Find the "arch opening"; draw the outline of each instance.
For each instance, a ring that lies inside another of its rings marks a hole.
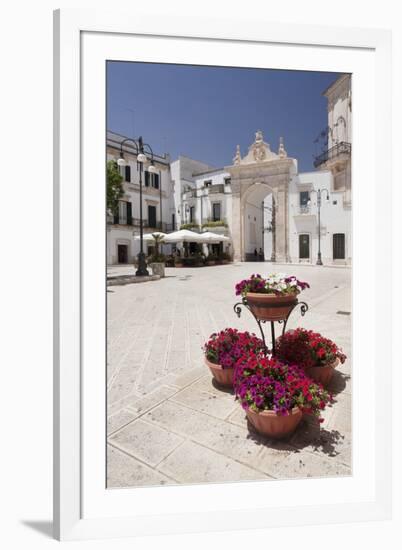
[[[267,183],[256,181],[249,186],[244,192],[242,198],[242,257],[243,261],[275,261],[275,202],[272,188]]]

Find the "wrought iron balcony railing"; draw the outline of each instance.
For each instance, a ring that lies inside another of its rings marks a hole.
[[[299,214],[310,214],[311,210],[311,206],[306,204],[302,205],[299,205],[298,210],[299,210]]]
[[[315,156],[314,165],[316,168],[327,161],[335,158],[340,155],[351,155],[351,143],[345,142],[340,142],[320,155],[316,157]]]

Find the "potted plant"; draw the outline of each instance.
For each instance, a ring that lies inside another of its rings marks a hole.
[[[174,266],[179,268],[183,267],[183,258],[180,256],[175,255],[174,258]]]
[[[300,292],[309,287],[308,283],[300,281],[294,276],[289,276],[279,273],[269,275],[265,278],[258,274],[254,274],[248,279],[243,280],[236,284],[235,289],[236,295],[241,295],[246,301],[252,312],[257,319],[267,321],[276,321],[286,319],[292,309],[298,301],[297,297]]]
[[[216,264],[217,260],[217,256],[214,254],[210,253],[206,258],[206,265],[208,266],[212,266]]]
[[[165,255],[161,254],[159,248],[161,243],[163,243],[165,235],[161,233],[153,233],[152,237],[154,241],[154,252],[148,262],[151,268],[154,275],[158,275],[161,277],[165,277]]]
[[[283,364],[276,358],[269,358],[260,354],[252,355],[248,354],[237,361],[234,383],[235,393],[246,413],[248,419],[258,432],[272,438],[282,438],[291,435],[298,425],[304,413],[315,415],[322,422],[321,413],[328,403],[332,402],[332,396],[320,385],[312,381],[300,366]]]
[[[344,363],[347,357],[342,351],[333,341],[316,332],[302,328],[288,331],[282,336],[277,339],[276,346],[276,356],[282,361],[288,363],[296,363],[305,370],[306,374],[314,380],[324,385],[328,385],[333,375],[334,370],[339,363]]]
[[[253,352],[254,353],[260,352],[264,346],[263,342],[253,334],[247,332],[241,332],[232,328],[227,328],[217,333],[213,333],[203,347],[205,358],[205,362],[217,382],[224,386],[232,386],[235,367],[238,359],[245,354]]]
[[[220,260],[223,265],[229,264],[231,260],[231,258],[230,254],[224,252],[220,254]]]

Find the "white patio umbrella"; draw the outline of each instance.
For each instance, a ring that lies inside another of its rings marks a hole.
[[[163,242],[165,242],[166,233],[156,231],[152,233],[143,234],[143,240],[146,241],[151,241],[149,242],[155,241],[154,235],[160,236],[163,237]],[[140,240],[140,235],[138,235],[133,238],[136,240]]]
[[[203,242],[209,244],[207,243],[211,243],[228,242],[230,239],[228,237],[215,233],[207,231],[208,232],[201,233],[201,237],[202,236],[204,240]]]
[[[202,235],[189,230],[184,229],[171,233],[167,234],[164,240],[165,243],[192,242],[200,243],[205,242],[202,238]]]

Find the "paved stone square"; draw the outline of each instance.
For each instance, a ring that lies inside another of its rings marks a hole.
[[[253,262],[200,268],[166,268],[166,278],[143,283],[109,287],[107,294],[108,318],[108,363],[107,368],[108,436],[107,487],[119,487],[264,479],[280,479],[351,475],[351,269],[342,267],[283,265]],[[300,296],[309,304],[309,310],[303,318],[296,309],[289,321],[288,328],[300,326],[315,330],[334,340],[348,356],[347,361],[336,370],[330,387],[336,402],[324,412],[325,422],[320,425],[313,419],[303,419],[293,436],[284,441],[274,441],[258,435],[248,425],[243,411],[231,392],[217,387],[203,361],[202,345],[212,332],[231,327],[258,333],[258,328],[250,313],[244,309],[240,320],[233,311],[233,305],[238,299],[234,294],[234,284],[252,273],[266,274],[272,271],[293,274],[312,285]],[[127,274],[134,269],[130,266],[112,266],[109,271],[114,274]]]

